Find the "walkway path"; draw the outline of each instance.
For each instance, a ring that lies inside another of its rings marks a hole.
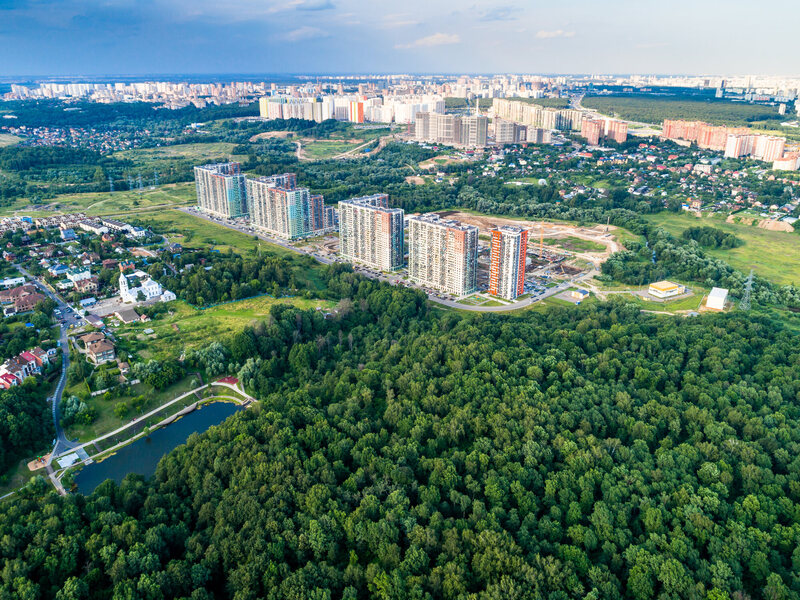
[[[189,396],[193,395],[211,386],[218,386],[227,388],[234,391],[245,398],[245,403],[248,404],[256,400],[244,392],[237,387],[228,383],[214,382],[200,386],[189,391],[158,407],[128,423],[110,432],[82,444],[77,444],[65,452],[54,458],[63,458],[63,454],[68,454],[93,445],[128,429],[165,409]]]
[[[67,439],[60,424],[60,404],[66,384],[67,370],[69,366],[69,348],[67,323],[60,323],[60,344],[62,351],[62,371],[51,402],[52,414],[56,436],[55,444],[48,461],[48,466],[53,457],[69,449],[74,448],[77,444]],[[20,265],[16,265],[17,269],[56,303],[59,309],[65,317],[69,308],[62,298],[55,293]]]

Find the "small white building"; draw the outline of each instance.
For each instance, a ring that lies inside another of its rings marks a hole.
[[[685,286],[668,281],[659,281],[661,282],[650,283],[648,291],[649,295],[658,298],[667,298],[685,293],[686,289]]]
[[[728,289],[714,287],[708,295],[706,302],[706,308],[710,310],[715,310],[720,311],[724,310],[728,293]]]
[[[26,280],[25,277],[17,277],[15,278],[6,278],[0,281],[0,288],[7,289],[19,286],[25,283]]]
[[[147,274],[139,269],[130,274],[121,273],[119,278],[120,296],[123,302],[130,303],[135,303],[139,301],[139,293],[143,295],[145,301],[156,299],[163,301],[169,301],[177,299],[175,294],[167,290],[164,290],[161,285]]]
[[[79,281],[86,280],[90,279],[92,275],[89,269],[79,268],[70,269],[66,272],[66,276],[69,281],[76,283]]]

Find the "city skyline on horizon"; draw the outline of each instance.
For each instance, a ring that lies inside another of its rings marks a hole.
[[[756,12],[743,0],[678,1],[667,6],[651,2],[619,0],[600,6],[589,0],[575,0],[567,5],[541,7],[511,0],[500,5],[483,0],[464,6],[453,2],[431,3],[409,0],[402,11],[357,0],[241,0],[234,4],[205,0],[11,0],[0,5],[0,37],[7,59],[0,77],[98,77],[118,73],[132,77],[162,75],[274,74],[278,75],[413,74],[435,75],[540,73],[544,75],[592,74],[671,75],[688,76],[750,74],[761,76],[793,76],[792,19],[774,19],[775,14],[798,12],[794,2],[779,0],[769,14]]]

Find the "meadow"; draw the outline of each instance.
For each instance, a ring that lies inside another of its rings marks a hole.
[[[10,146],[20,142],[23,138],[10,134],[0,133],[0,147]]]
[[[708,254],[727,262],[737,269],[747,273],[752,269],[759,275],[778,284],[800,284],[800,234],[765,230],[753,225],[744,225],[726,222],[727,215],[723,214],[698,218],[685,213],[675,213],[664,212],[645,216],[646,220],[656,223],[672,234],[678,236],[686,229],[693,226],[712,226],[737,236],[745,242],[741,247],[730,249],[706,249]]]

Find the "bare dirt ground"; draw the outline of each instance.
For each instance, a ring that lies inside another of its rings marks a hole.
[[[415,185],[424,185],[425,181],[423,177],[417,176],[407,176],[405,179],[406,182]]]
[[[251,142],[255,142],[261,139],[268,139],[279,138],[284,139],[292,135],[294,133],[290,131],[273,131],[269,132],[265,132],[257,134],[253,136],[248,140]]]
[[[788,223],[770,219],[762,220],[758,225],[759,228],[765,229],[771,231],[790,232],[794,232],[794,227]]]
[[[417,166],[421,169],[426,169],[439,167],[451,164],[455,164],[462,163],[467,161],[467,159],[455,159],[446,155],[441,155],[420,163]],[[439,164],[441,163],[434,162],[437,160],[443,160],[446,162]]]
[[[756,222],[759,228],[771,231],[788,232],[794,232],[794,227],[788,223],[772,219],[760,219],[756,217],[736,215],[737,214],[731,214],[726,219],[727,223],[749,226]]]
[[[613,238],[617,228],[609,225],[607,234],[605,225],[597,225],[591,228],[559,223],[517,220],[504,218],[470,214],[458,211],[440,211],[439,215],[468,224],[476,225],[483,234],[496,227],[507,225],[514,225],[529,229],[529,246],[538,246],[540,236],[544,238],[556,239],[566,237],[574,237],[598,243],[603,245],[607,248],[602,252],[573,252],[574,257],[590,261],[597,269],[613,253],[622,250],[623,246]]]

